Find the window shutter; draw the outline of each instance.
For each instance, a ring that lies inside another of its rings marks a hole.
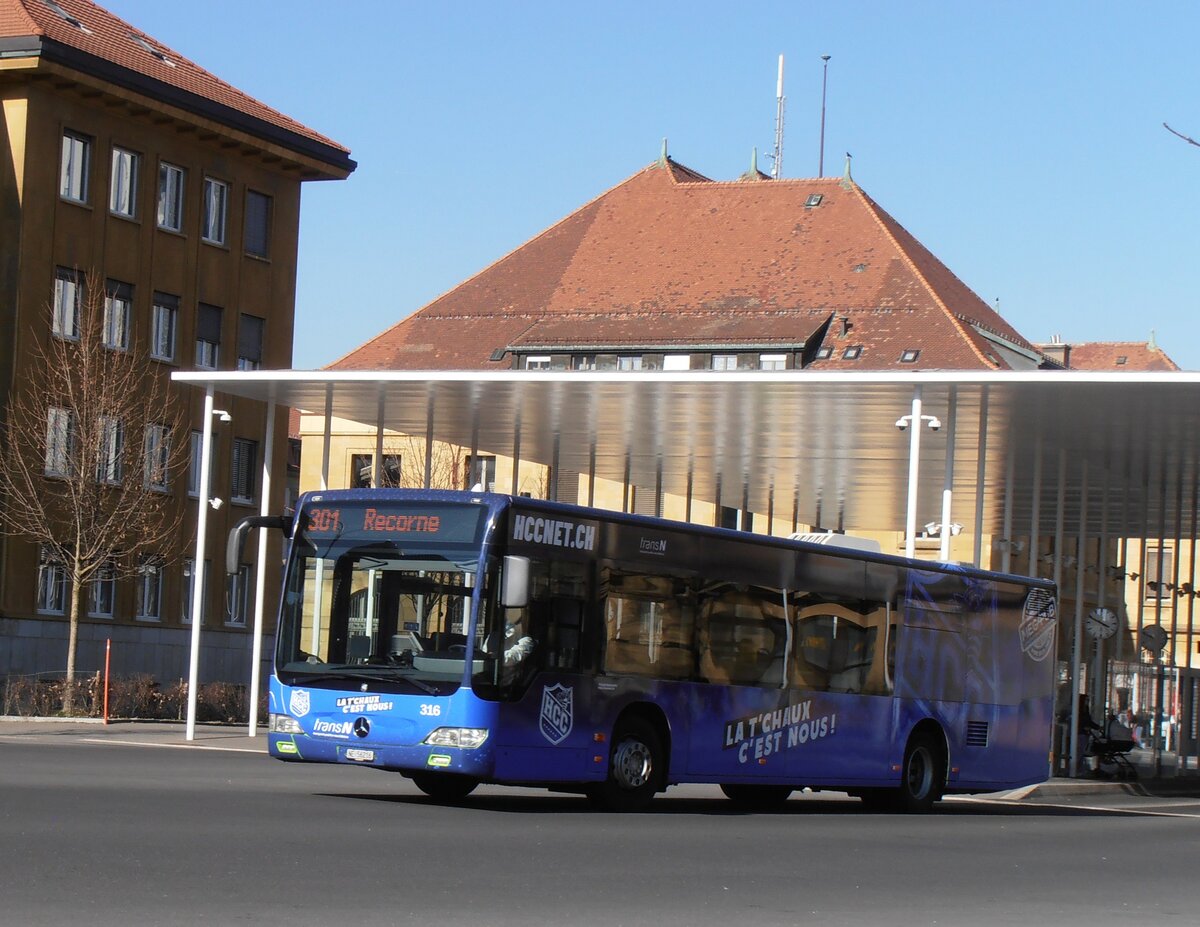
[[[238,357],[261,363],[264,325],[264,319],[242,313],[240,320],[238,339]]]
[[[220,344],[221,318],[222,310],[218,307],[201,303],[198,310],[197,331],[197,339],[215,344]]]
[[[245,236],[244,248],[247,253],[266,258],[269,254],[268,246],[270,231],[270,217],[271,197],[248,189],[246,197]]]

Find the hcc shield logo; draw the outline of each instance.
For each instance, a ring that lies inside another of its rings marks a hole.
[[[544,687],[541,705],[539,727],[542,734],[551,744],[556,745],[562,742],[571,732],[573,725],[573,689],[559,684]]]

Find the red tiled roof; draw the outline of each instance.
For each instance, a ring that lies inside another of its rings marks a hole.
[[[881,369],[899,366],[903,350],[920,350],[919,363],[902,365],[927,369],[1007,369],[1011,355],[994,350],[980,328],[1036,358],[1036,350],[853,182],[839,178],[714,182],[668,159],[645,168],[331,366],[337,369],[479,369],[499,366],[489,359],[495,349],[535,350],[560,345],[601,345],[800,344],[832,313],[837,317],[825,342],[834,356],[817,364],[827,369]],[[858,360],[842,360],[843,346],[862,345]]]
[[[54,0],[54,4],[75,22],[63,17],[44,0],[0,0],[0,39],[27,36],[46,39],[146,78],[227,108],[330,149],[344,157],[349,152],[345,147],[262,103],[216,77],[180,54],[89,0]],[[150,48],[143,47],[138,40],[146,43]]]
[[[1181,369],[1156,344],[1144,342],[1087,342],[1070,345],[1068,364],[1070,369],[1098,371],[1177,371]]]

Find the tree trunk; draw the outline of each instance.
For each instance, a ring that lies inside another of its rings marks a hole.
[[[81,601],[83,592],[83,586],[77,575],[72,578],[70,595],[69,626],[66,674],[64,682],[63,697],[63,711],[65,716],[71,716],[73,712],[76,658],[78,639],[78,633]]]

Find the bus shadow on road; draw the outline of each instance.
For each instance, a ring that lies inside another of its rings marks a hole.
[[[647,809],[632,815],[636,817],[695,815],[726,817],[775,817],[864,816],[920,820],[931,816],[938,817],[1138,817],[1144,815],[1135,809],[1083,807],[997,800],[958,799],[939,803],[930,814],[905,815],[869,810],[858,799],[801,797],[790,800],[779,808],[766,811],[748,811],[720,798],[671,797],[659,796]],[[452,810],[515,814],[584,814],[600,817],[621,817],[591,807],[583,796],[555,794],[476,794],[457,802],[445,802],[415,793],[315,792],[318,797]]]

